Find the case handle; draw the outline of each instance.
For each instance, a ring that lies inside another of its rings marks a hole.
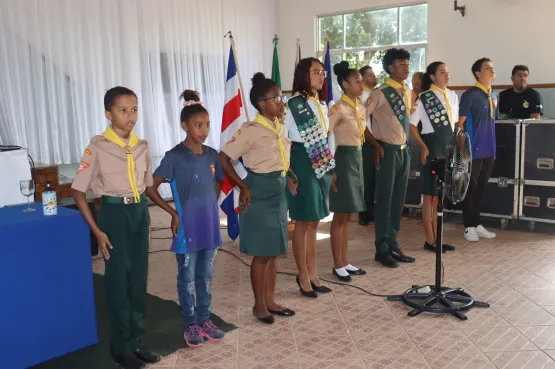
[[[554,167],[554,160],[550,158],[538,158],[536,162],[537,169],[539,169],[552,170]]]
[[[533,207],[539,207],[540,205],[540,199],[539,197],[529,196],[525,196],[524,199],[524,206]]]

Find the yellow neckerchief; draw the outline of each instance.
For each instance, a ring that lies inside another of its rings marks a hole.
[[[258,112],[253,122],[258,123],[274,132],[276,134],[279,146],[280,154],[283,167],[282,177],[284,177],[288,169],[286,154],[284,146],[282,139],[280,135],[280,124],[278,119],[276,118],[275,122],[275,127],[272,127],[268,120],[259,113]]]
[[[493,104],[492,97],[492,91],[491,87],[488,89],[485,88],[480,82],[476,82],[475,87],[477,87],[486,93],[488,96],[490,108],[490,114],[493,119],[494,116]]]
[[[114,131],[110,125],[104,132],[103,135],[107,139],[121,147],[125,150],[127,158],[128,175],[128,179],[132,190],[135,201],[138,202],[140,201],[140,194],[136,182],[135,168],[135,164],[131,149],[133,147],[139,142],[139,138],[131,131],[128,144],[125,143],[122,138],[117,135]]]
[[[360,133],[361,140],[361,144],[365,142],[365,138],[364,134],[365,128],[366,127],[362,120],[362,119],[359,114],[358,107],[359,102],[357,98],[355,102],[353,102],[344,92],[341,98],[341,100],[345,102],[354,108],[358,125]]]
[[[431,85],[431,90],[439,93],[443,95],[445,100],[446,110],[447,108],[449,122],[451,122],[452,116],[452,110],[449,99],[448,100],[447,90],[448,92],[447,88],[444,90],[443,90],[434,84]]]
[[[374,89],[375,88],[371,88],[365,85],[363,87],[365,91],[371,93]]]
[[[402,85],[400,84],[396,81],[391,78],[387,78],[385,82],[385,84],[395,89],[402,89],[403,93],[403,99],[407,112],[410,112],[411,108],[411,100],[410,100],[406,89],[404,84]]]
[[[321,102],[315,98],[311,96],[308,95],[309,100],[314,102],[315,103],[316,103],[319,115],[319,119],[321,123],[322,128],[323,128],[325,133],[327,134],[328,133],[328,129],[322,107],[321,106]]]

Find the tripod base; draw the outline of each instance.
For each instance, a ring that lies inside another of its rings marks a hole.
[[[399,296],[389,297],[388,301],[400,301],[413,308],[409,311],[408,315],[412,317],[420,314],[426,312],[441,314],[451,314],[461,320],[467,320],[467,316],[461,312],[476,307],[487,308],[491,306],[488,303],[475,300],[460,288],[441,287],[438,292],[435,286],[429,286],[431,292],[422,293],[417,291],[423,288],[420,286],[414,286]]]

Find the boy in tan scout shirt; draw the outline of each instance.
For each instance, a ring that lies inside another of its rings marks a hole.
[[[160,356],[139,345],[144,331],[144,320],[147,281],[150,219],[144,192],[153,182],[148,141],[137,138],[133,131],[138,115],[138,101],[134,92],[124,87],[114,87],[106,92],[104,100],[106,118],[112,122],[102,135],[93,137],[84,154],[72,188],[75,201],[98,241],[99,248],[105,259],[105,276],[111,334],[111,355],[114,361],[127,369],[143,368],[146,364],[160,361]],[[89,188],[98,195],[102,195],[102,206],[96,223],[87,204],[85,193]]]
[[[366,111],[366,117],[372,115],[372,134],[367,131],[367,135],[374,137],[377,142],[373,145],[376,170],[376,200],[375,211],[376,249],[375,260],[388,267],[399,267],[398,262],[413,263],[415,259],[403,254],[397,242],[397,236],[400,230],[400,224],[404,203],[410,166],[410,157],[407,145],[409,134],[409,120],[411,108],[411,90],[404,82],[408,77],[410,68],[410,54],[407,50],[394,48],[387,51],[383,59],[383,68],[390,76],[382,86],[372,92],[367,102]]]

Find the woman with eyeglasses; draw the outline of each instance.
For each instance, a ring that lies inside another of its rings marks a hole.
[[[298,271],[297,280],[301,294],[306,297],[316,298],[318,293],[328,293],[332,290],[322,285],[319,279],[316,266],[316,252],[317,230],[320,221],[329,215],[327,203],[335,164],[328,142],[329,127],[328,110],[325,103],[326,89],[324,82],[327,76],[322,63],[316,58],[301,59],[296,68],[293,83],[293,96],[288,100],[285,122],[289,132],[289,137],[292,142],[291,153],[291,169],[297,179],[297,186],[296,191],[288,191],[287,198],[290,218],[295,221],[292,244]]]
[[[293,180],[286,177],[289,169],[290,142],[286,127],[277,119],[284,113],[284,101],[281,90],[271,79],[267,79],[262,73],[256,73],[252,79],[253,86],[250,92],[250,100],[259,112],[253,122],[246,122],[233,138],[225,144],[220,154],[222,168],[225,174],[241,189],[240,200],[240,252],[253,256],[250,272],[250,277],[255,299],[252,314],[263,323],[274,324],[274,315],[286,317],[294,316],[295,312],[282,306],[275,301],[275,288],[277,273],[277,256],[287,253],[288,242],[286,188],[289,183],[290,191],[295,192]],[[241,157],[248,172],[247,177],[242,181],[231,163]]]
[[[344,92],[340,100],[330,110],[329,116],[330,122],[330,129],[334,134],[337,148],[335,155],[336,166],[330,194],[330,210],[335,213],[331,226],[331,242],[334,264],[332,272],[340,281],[351,282],[351,275],[365,275],[365,271],[355,267],[348,262],[348,255],[347,251],[350,219],[352,213],[357,213],[365,211],[363,165],[361,148],[365,141],[365,132],[366,128],[365,117],[365,107],[360,98],[363,93],[363,82],[361,74],[357,70],[349,68],[348,62],[342,61],[341,63],[334,65],[334,72],[337,76],[338,84]]]

